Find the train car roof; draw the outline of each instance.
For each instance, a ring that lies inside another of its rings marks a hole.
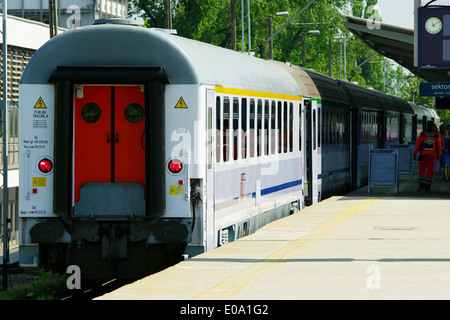
[[[428,117],[434,117],[434,115],[430,110],[428,107],[422,106],[423,108],[424,115]]]
[[[432,115],[430,116],[436,119],[434,120],[440,121],[440,118],[436,110],[428,107],[426,107],[426,110]]]
[[[341,86],[337,82],[335,79],[316,72],[312,70],[299,67],[290,63],[284,63],[275,61],[271,61],[279,65],[287,70],[295,80],[301,91],[305,97],[324,100],[322,102],[331,101],[350,106],[350,102],[347,95]]]
[[[405,113],[415,113],[414,109],[411,106],[407,101],[398,97],[389,95],[390,98],[394,100],[398,107],[400,112]]]
[[[318,88],[314,82],[308,74],[301,68],[288,62],[285,63],[273,60],[269,60],[273,63],[285,69],[292,77],[296,82],[297,85],[304,96],[310,98],[321,99],[321,96],[319,92]]]
[[[382,103],[381,105],[378,98],[377,100],[377,92],[371,89],[367,89],[356,84],[351,83],[344,81],[339,81],[339,84],[347,91],[352,104],[356,106],[364,107],[383,108]]]
[[[381,107],[384,109],[388,110],[399,111],[399,107],[391,96],[387,95],[373,89],[370,89],[374,95],[375,95],[379,102]]]
[[[302,69],[312,80],[317,87],[321,97],[322,101],[332,101],[340,103],[347,105],[351,104],[350,100],[344,89],[343,89],[335,79],[319,73],[309,69]]]
[[[426,109],[422,106],[412,102],[408,102],[408,103],[413,110],[415,114],[423,116],[424,114],[425,116],[425,110],[423,109]]]
[[[303,95],[294,80],[285,69],[268,61],[230,50],[197,41],[184,38],[154,29],[150,29],[134,26],[104,24],[78,28],[64,32],[53,38],[41,47],[33,56],[27,66],[21,79],[22,84],[42,84],[47,83],[57,67],[107,66],[114,67],[122,66],[145,67],[162,67],[170,83],[175,84],[197,84],[216,85],[241,89],[254,90],[299,96]]]
[[[387,110],[399,111],[407,113],[413,113],[412,109],[406,101],[397,97],[386,94],[372,89],[368,89],[355,84],[346,82],[341,80],[337,80],[328,76],[318,73],[313,70],[298,67],[289,63],[283,63],[273,61],[286,69],[296,81],[304,96],[314,98],[321,99],[324,101],[332,102],[331,101],[346,105],[350,105],[355,104],[361,106],[379,108]]]

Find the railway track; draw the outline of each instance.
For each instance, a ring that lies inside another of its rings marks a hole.
[[[72,290],[73,294],[63,298],[59,300],[67,301],[68,300],[91,300],[97,297],[115,290],[133,281],[131,280],[112,279],[105,282],[101,281],[102,282],[96,281],[89,281],[83,284],[81,289],[76,289]]]
[[[69,294],[62,297],[54,297],[54,299],[61,300],[89,300],[115,290],[122,286],[123,286],[135,280],[109,279],[111,280],[96,280],[82,281],[81,289],[70,290]],[[41,276],[39,269],[34,271],[26,270],[26,271],[22,268],[15,266],[10,266],[8,274],[8,289],[14,290],[38,280]],[[0,292],[4,292],[1,285],[2,281],[0,281]],[[17,299],[32,299],[32,298],[23,297]],[[2,276],[0,273],[0,280],[2,280]],[[32,288],[29,292],[33,292]]]

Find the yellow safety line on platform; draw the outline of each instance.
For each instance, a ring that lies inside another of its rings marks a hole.
[[[246,287],[267,273],[275,269],[283,263],[288,261],[296,256],[316,242],[322,239],[338,228],[349,219],[366,208],[370,206],[380,198],[371,198],[362,200],[337,214],[323,223],[310,233],[295,240],[251,266],[229,277],[206,291],[194,298],[197,300],[223,300],[228,299],[238,293]]]

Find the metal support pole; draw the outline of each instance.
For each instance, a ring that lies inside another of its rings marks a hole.
[[[172,11],[171,0],[166,0],[165,2],[165,6],[166,24],[166,28],[168,29],[172,29]]]
[[[248,8],[248,53],[250,56],[251,48],[251,23],[250,0],[248,0],[247,6]]]
[[[236,32],[236,11],[235,0],[231,0],[231,26],[232,46],[232,50],[236,50],[236,37],[237,39]]]
[[[56,0],[49,0],[49,20],[50,34],[50,38],[51,38],[57,35],[58,27],[58,22],[57,15],[58,17],[57,5]]]
[[[328,74],[331,78],[332,76],[332,38],[329,38],[329,61],[328,65],[329,69],[329,74]]]
[[[273,60],[273,47],[272,30],[272,15],[269,15],[268,18],[268,35],[270,40],[269,41],[269,59],[272,60]]]
[[[342,79],[342,37],[340,40],[340,79]]]
[[[419,31],[418,22],[418,10],[420,6],[421,1],[419,0],[414,0],[414,66],[417,67],[418,65],[418,49],[419,51],[418,42],[418,29]]]
[[[346,51],[346,44],[347,40],[344,36],[343,42],[344,40],[344,79],[347,79],[347,70],[346,66],[347,62],[346,55],[347,54]]]
[[[308,8],[317,0],[312,0],[303,8],[295,15],[290,19],[279,29],[274,33],[265,41],[257,47],[256,47],[252,49],[253,51],[264,45],[274,38],[280,32],[286,27],[291,24],[291,22],[295,19]]]
[[[8,264],[9,262],[8,233],[8,221],[9,223],[8,214],[8,173],[7,136],[7,108],[8,104],[7,99],[7,75],[8,71],[7,62],[7,0],[3,0],[3,9],[2,13],[3,27],[2,31],[3,33],[3,101],[1,105],[2,136],[3,142],[2,154],[3,164],[3,206],[2,204],[3,212],[3,284],[3,290],[7,289]]]
[[[306,43],[305,39],[306,37],[306,33],[302,33],[302,67],[306,68]]]
[[[242,41],[241,39],[242,45],[241,52],[243,53],[245,49],[245,40],[244,23],[244,0],[241,0],[241,22],[242,28],[241,32],[242,34]]]

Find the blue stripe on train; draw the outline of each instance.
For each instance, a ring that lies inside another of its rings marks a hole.
[[[301,185],[302,184],[302,180],[300,179],[301,180],[297,180],[274,186],[267,188],[261,190],[261,194],[262,196],[265,195],[279,191],[297,186]],[[252,194],[252,198],[255,198],[256,196],[256,192],[253,192]]]

